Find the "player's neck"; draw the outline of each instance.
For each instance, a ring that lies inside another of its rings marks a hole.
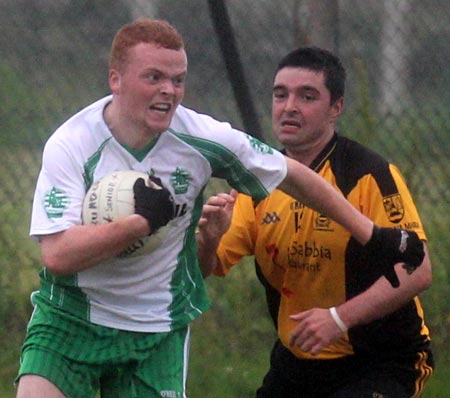
[[[328,135],[330,134],[325,135],[319,139],[312,142],[306,143],[300,145],[286,146],[285,148],[287,156],[298,161],[306,166],[310,167],[323,150],[328,144],[334,135],[334,130],[332,135]]]
[[[309,167],[316,157],[317,156],[315,150],[314,152],[310,151],[302,151],[297,148],[292,147],[294,148],[286,148],[286,154],[291,158],[296,160],[304,165]],[[321,152],[319,151],[318,150],[317,154]]]
[[[104,121],[114,138],[123,146],[136,150],[142,149],[148,146],[150,142],[159,137],[159,133],[142,132],[140,127],[135,125],[129,120],[121,117],[119,112],[115,111],[113,103],[109,103],[104,109],[103,114]]]

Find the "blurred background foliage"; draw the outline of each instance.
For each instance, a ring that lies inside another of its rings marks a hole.
[[[249,132],[276,146],[270,134],[271,83],[276,64],[285,53],[300,45],[318,45],[332,50],[340,56],[348,72],[346,108],[340,124],[340,132],[369,146],[397,164],[405,175],[426,228],[434,269],[434,284],[422,297],[438,363],[437,370],[426,391],[426,398],[447,396],[450,388],[450,281],[448,217],[450,210],[450,106],[450,11],[446,0],[257,0],[227,0],[226,5],[239,55],[233,62],[241,62],[258,124]],[[113,35],[121,25],[139,17],[167,18],[184,36],[189,59],[189,74],[184,104],[244,129],[246,109],[238,106],[234,89],[227,71],[211,16],[212,6],[219,0],[116,0],[1,0],[0,5],[0,179],[0,268],[0,398],[13,397],[11,384],[18,367],[20,347],[32,309],[29,300],[30,292],[37,287],[37,272],[41,266],[37,245],[28,238],[30,211],[43,144],[57,126],[79,109],[109,92],[107,81],[108,54]],[[262,289],[256,280],[251,259],[247,259],[225,279],[211,278],[207,281],[214,308],[193,324],[189,390],[191,396],[252,397],[268,365],[268,357],[275,335],[265,308]],[[207,194],[228,189],[221,181],[211,181]]]

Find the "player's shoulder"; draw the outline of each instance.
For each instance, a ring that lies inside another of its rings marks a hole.
[[[62,146],[65,142],[68,145],[72,145],[78,142],[86,144],[89,142],[89,137],[94,137],[93,130],[103,132],[104,138],[107,138],[110,134],[103,119],[103,109],[110,100],[111,96],[100,99],[93,103],[78,111],[58,127],[50,137],[46,144],[49,145],[57,143]],[[97,137],[101,139],[103,137]]]
[[[388,167],[389,163],[382,155],[370,148],[354,140],[344,136],[338,135],[335,154],[335,160],[340,158],[352,164],[354,168],[360,167],[367,170],[369,172],[376,169]]]
[[[379,153],[372,149],[352,139],[338,135],[336,142],[336,147],[330,157],[330,160],[333,168],[341,172],[352,172],[360,176],[367,174],[376,174],[389,169],[396,166]]]
[[[378,184],[382,184],[386,181],[392,181],[391,168],[390,162],[377,152],[361,144],[354,140],[338,135],[335,149],[330,157],[330,163],[338,185],[344,194],[348,194],[358,183],[364,176],[370,176],[374,178]]]

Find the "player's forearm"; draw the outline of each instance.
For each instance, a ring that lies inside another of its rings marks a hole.
[[[401,264],[397,264],[395,268],[400,281],[400,286],[394,289],[387,280],[383,277],[378,280],[369,289],[341,305],[337,306],[337,310],[341,319],[348,328],[369,323],[388,315],[399,309],[416,296],[428,288],[431,284],[432,279],[431,270],[431,264],[427,253],[421,266],[416,269],[412,274],[408,274]]]
[[[372,235],[373,227],[373,222],[363,215],[347,201],[343,195],[337,191],[327,181],[305,166],[291,159],[287,159],[288,169],[288,173],[284,181],[280,184],[279,188],[288,194],[299,200],[307,206],[323,214],[328,216],[346,228],[359,243],[364,244],[368,242]]]
[[[101,262],[117,255],[127,248],[130,245],[148,234],[148,224],[144,217],[137,215],[133,215],[111,223],[96,225],[86,225],[74,226],[65,231],[50,235],[40,237],[41,252],[44,265],[55,275],[69,275],[92,267],[97,265]]]
[[[196,234],[198,247],[198,254],[199,264],[202,274],[205,278],[211,274],[218,265],[219,261],[216,252],[220,239],[213,240],[205,238],[203,231],[201,231]]]
[[[233,190],[229,194],[225,193],[219,193],[208,198],[202,209],[202,213],[198,223],[198,230],[196,236],[198,247],[198,256],[200,268],[204,277],[209,276],[219,264],[219,260],[216,254],[216,252],[222,237],[230,227],[234,206],[237,195],[237,191]]]

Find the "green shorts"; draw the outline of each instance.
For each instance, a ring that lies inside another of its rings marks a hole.
[[[142,333],[113,329],[93,324],[64,313],[39,300],[27,330],[27,334],[22,350],[21,363],[17,380],[23,375],[28,374],[39,375],[49,380],[62,391],[67,398],[95,398],[100,391],[100,396],[106,398],[159,398],[163,397],[178,398],[185,398],[185,389],[187,369],[189,338],[189,326],[175,331],[159,333]]]

